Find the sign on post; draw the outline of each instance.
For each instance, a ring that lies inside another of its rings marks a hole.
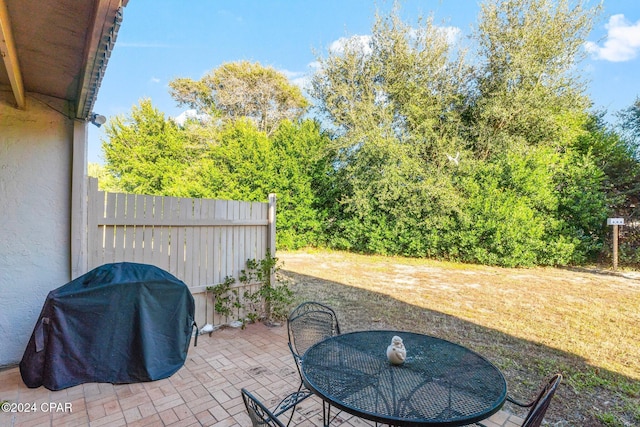
[[[617,270],[618,262],[618,237],[619,231],[618,227],[624,225],[624,218],[607,218],[607,225],[613,226],[613,270]]]

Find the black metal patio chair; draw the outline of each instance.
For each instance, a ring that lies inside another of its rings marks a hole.
[[[562,379],[562,375],[558,373],[551,377],[538,394],[538,395],[531,403],[524,403],[507,396],[507,401],[512,403],[518,406],[530,409],[521,427],[539,427],[541,424],[544,418],[550,403]],[[482,427],[485,426],[480,423],[476,424]]]
[[[314,344],[326,338],[340,334],[340,329],[338,320],[335,311],[330,307],[324,304],[318,302],[308,301],[300,304],[291,312],[287,320],[289,347],[294,359],[300,378],[300,384],[297,391],[308,395],[300,399],[296,404],[313,394],[305,388],[301,368],[301,362],[302,356],[306,350]],[[292,418],[295,410],[295,404],[291,416]],[[329,410],[325,413],[329,418]],[[323,413],[324,411],[324,401],[323,403]]]
[[[257,398],[246,389],[244,387],[241,391],[243,400],[253,427],[262,427],[266,426],[273,427],[286,427],[277,417],[295,406],[291,404],[297,403],[299,392],[293,393],[283,399],[273,411],[268,408]],[[291,417],[288,421],[291,422]]]

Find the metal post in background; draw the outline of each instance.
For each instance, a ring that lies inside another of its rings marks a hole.
[[[607,218],[607,225],[613,226],[613,252],[612,256],[613,266],[613,271],[617,270],[618,264],[618,246],[619,226],[624,225],[624,218]]]
[[[613,267],[614,271],[617,270],[618,264],[618,233],[619,235],[618,225],[614,224],[613,227]]]

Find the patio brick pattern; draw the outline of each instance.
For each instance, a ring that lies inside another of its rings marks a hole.
[[[299,378],[291,355],[287,346],[287,332],[285,327],[268,327],[262,324],[253,324],[244,329],[225,328],[199,337],[197,347],[191,346],[185,365],[170,378],[146,383],[115,385],[104,383],[87,383],[59,391],[50,391],[43,387],[31,390],[22,383],[18,367],[0,370],[0,400],[29,405],[34,412],[9,413],[0,412],[0,427],[63,426],[132,426],[186,426],[247,427],[251,425],[239,391],[244,386],[271,408],[278,403],[279,399],[297,388]],[[302,402],[297,408],[292,425],[312,427],[322,425],[322,405],[319,399],[313,397]],[[502,411],[484,422],[488,427],[515,427],[523,423],[521,419]],[[369,426],[373,424],[341,412],[331,424],[337,426]]]

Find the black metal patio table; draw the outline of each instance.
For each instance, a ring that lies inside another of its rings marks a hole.
[[[427,335],[397,331],[359,331],[331,337],[317,343],[308,349],[302,357],[302,373],[307,387],[331,406],[365,419],[394,426],[459,426],[473,423],[487,418],[499,410],[505,402],[507,391],[506,381],[500,371],[484,357],[460,345]],[[387,359],[386,350],[394,335],[402,337],[407,353],[406,361],[400,365],[392,365]],[[325,426],[331,417],[325,412]]]

